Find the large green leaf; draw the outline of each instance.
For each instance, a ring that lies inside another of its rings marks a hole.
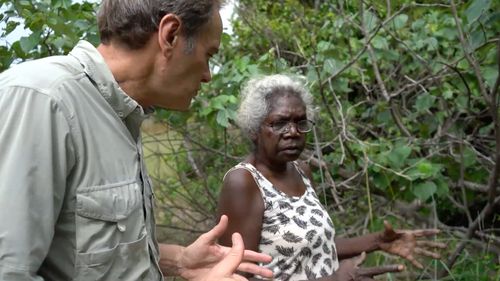
[[[466,17],[469,24],[473,23],[476,20],[487,12],[491,4],[491,0],[475,0],[473,1],[472,1],[469,7],[465,12]]]
[[[28,53],[36,47],[39,43],[41,32],[42,31],[38,31],[34,32],[28,36],[21,37],[20,41],[20,45],[24,53]]]
[[[408,21],[408,15],[404,14],[400,14],[393,19],[394,24],[394,28],[396,29],[400,29],[404,27],[407,23]]]

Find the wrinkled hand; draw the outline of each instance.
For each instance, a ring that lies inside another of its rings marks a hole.
[[[415,255],[422,255],[434,258],[435,259],[439,259],[440,255],[430,249],[446,248],[446,244],[442,243],[423,240],[417,240],[419,239],[438,234],[441,230],[435,229],[402,230],[394,230],[389,222],[385,221],[384,222],[385,231],[381,233],[380,240],[380,249],[388,253],[399,256],[409,261],[418,268],[422,269],[423,267],[421,263],[415,259]]]
[[[227,256],[231,254],[231,248],[222,246],[215,242],[224,232],[227,226],[228,222],[227,216],[223,215],[218,224],[208,232],[203,234],[194,242],[183,250],[178,264],[181,277],[193,281],[204,280],[211,269]],[[252,262],[261,262],[266,263],[271,261],[271,257],[267,255],[248,250],[244,250],[243,255],[243,261],[238,265],[237,270],[265,277],[272,277],[272,271],[261,267]]]
[[[247,279],[240,275],[234,273],[241,262],[243,258],[244,252],[244,245],[243,240],[240,234],[234,233],[232,236],[232,241],[233,245],[231,249],[224,259],[223,259],[216,265],[210,270],[204,281],[248,281]]]
[[[366,255],[364,251],[360,256],[355,257],[345,260],[341,262],[337,271],[335,272],[333,280],[338,281],[373,281],[374,276],[391,272],[399,272],[404,269],[404,265],[389,265],[377,267],[363,268],[358,267],[364,260]]]

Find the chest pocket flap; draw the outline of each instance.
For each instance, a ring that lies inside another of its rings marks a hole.
[[[133,212],[142,205],[142,196],[140,186],[135,182],[131,183],[126,183],[116,184],[109,186],[93,187],[79,190],[77,194],[77,205],[76,210],[78,215],[84,217],[112,222],[116,222],[124,220]]]

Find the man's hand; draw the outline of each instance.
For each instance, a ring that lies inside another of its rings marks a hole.
[[[247,281],[247,279],[240,275],[234,273],[240,264],[243,258],[244,252],[244,245],[242,237],[239,233],[234,233],[232,236],[232,242],[233,244],[231,249],[224,259],[223,259],[210,270],[204,281]]]
[[[422,255],[434,258],[435,259],[439,259],[441,255],[429,249],[446,248],[446,244],[442,243],[423,240],[417,240],[419,239],[438,234],[441,230],[435,229],[402,230],[394,230],[389,222],[384,221],[385,230],[381,233],[380,240],[380,249],[388,253],[396,255],[406,259],[418,268],[422,269],[423,267],[421,263],[415,259],[415,255]]]
[[[219,224],[215,226],[212,230],[200,236],[194,243],[183,249],[178,262],[179,272],[182,277],[189,280],[205,280],[212,268],[218,264],[222,266],[220,262],[229,255],[235,255],[231,253],[231,248],[222,246],[216,243],[216,241],[226,229],[228,222],[227,216],[223,215],[220,220]],[[237,267],[237,271],[247,272],[252,274],[270,278],[273,274],[271,270],[263,268],[253,262],[262,262],[266,263],[271,261],[271,257],[267,255],[248,250],[244,250],[242,260]],[[241,247],[238,243],[236,247]]]
[[[363,268],[358,267],[364,260],[366,255],[364,251],[360,256],[355,257],[345,260],[341,262],[338,269],[333,276],[333,280],[338,281],[373,281],[374,276],[391,272],[399,272],[404,269],[404,265],[389,265],[377,267]]]

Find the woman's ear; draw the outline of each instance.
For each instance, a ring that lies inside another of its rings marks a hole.
[[[177,43],[177,39],[180,33],[182,23],[179,17],[173,14],[166,14],[161,20],[158,29],[158,43],[162,52],[166,55],[168,55],[178,42]]]
[[[253,132],[249,134],[249,138],[254,145],[257,146],[258,142],[258,140],[257,133],[255,132]]]

